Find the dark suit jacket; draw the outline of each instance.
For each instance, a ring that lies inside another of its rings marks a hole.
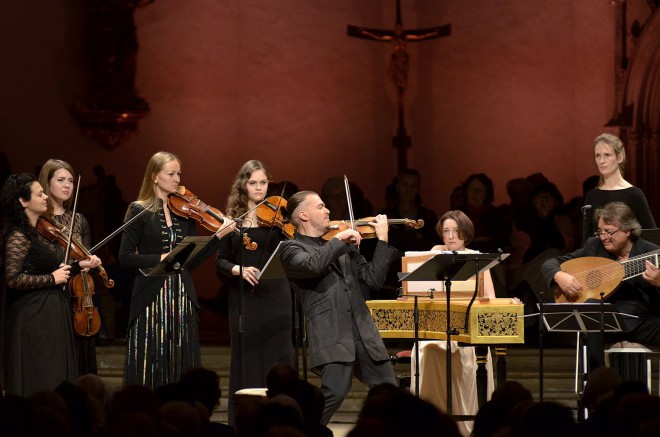
[[[396,256],[397,250],[382,241],[378,241],[372,261],[368,263],[355,247],[334,239],[322,246],[319,239],[296,234],[295,239],[283,242],[281,248],[281,258],[284,268],[293,288],[301,299],[302,307],[306,320],[306,328],[310,352],[310,364],[313,369],[331,362],[351,362],[355,360],[354,325],[371,358],[377,361],[389,360],[389,356],[360,290],[360,281],[365,282],[370,288],[377,289],[381,288],[389,265]]]
[[[161,255],[170,252],[169,247],[166,243],[166,237],[165,232],[167,227],[161,204],[157,212],[146,212],[124,230],[119,253],[119,262],[124,266],[136,268],[129,317],[129,323],[133,321],[156,297],[164,282],[164,276],[148,277],[139,272],[139,268],[154,268],[159,264]],[[182,218],[172,214],[172,226],[176,229],[177,239],[177,244],[186,236],[196,235],[195,220]],[[184,270],[181,276],[188,296],[195,307],[199,307],[191,275],[188,270]],[[213,238],[209,244],[198,254],[189,268],[193,268],[207,257],[215,252],[220,242],[217,238]],[[142,206],[135,203],[131,205],[128,220],[143,210]]]
[[[638,319],[629,318],[625,319],[627,329],[632,333],[639,324],[648,317],[657,317],[660,312],[660,290],[645,280],[640,275],[622,282],[607,300],[615,304],[620,312],[638,316]],[[555,286],[554,279],[555,274],[561,270],[560,265],[564,262],[572,259],[589,256],[605,257],[616,261],[616,256],[606,250],[597,237],[590,237],[584,247],[568,254],[547,260],[542,266],[542,273],[549,286]],[[656,245],[640,238],[633,242],[630,258],[658,249]]]

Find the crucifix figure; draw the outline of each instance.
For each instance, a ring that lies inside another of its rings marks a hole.
[[[399,126],[397,130],[397,134],[393,139],[393,145],[398,151],[398,163],[399,171],[406,169],[407,165],[406,149],[410,147],[411,141],[405,130],[404,117],[404,98],[408,83],[409,54],[406,49],[406,43],[447,36],[451,34],[451,24],[436,27],[410,30],[404,30],[401,17],[400,0],[396,1],[396,23],[393,30],[375,29],[351,25],[347,25],[347,34],[353,37],[393,43],[393,50],[387,70],[388,77],[394,83],[397,93],[397,99]]]

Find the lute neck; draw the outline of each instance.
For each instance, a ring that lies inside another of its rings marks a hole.
[[[625,272],[625,279],[626,279],[641,275],[645,271],[646,267],[645,263],[647,261],[651,262],[654,266],[658,267],[660,258],[660,249],[633,257],[621,262],[624,266]]]

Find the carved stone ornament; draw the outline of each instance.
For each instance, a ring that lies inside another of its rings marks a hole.
[[[111,148],[117,147],[138,131],[138,122],[150,113],[149,106],[146,100],[139,96],[135,87],[136,65],[138,46],[135,23],[133,16],[136,8],[153,2],[155,0],[85,0],[85,53],[88,64],[88,97],[86,101],[75,103],[70,109],[70,114],[78,121],[82,133],[92,138],[104,147]]]

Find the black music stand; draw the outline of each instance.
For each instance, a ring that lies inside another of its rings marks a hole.
[[[571,303],[537,303],[542,324],[548,332],[574,332],[583,334],[592,333],[600,333],[600,353],[602,362],[604,362],[604,333],[626,332],[624,317],[637,317],[625,313],[621,313],[613,303],[605,303],[601,300],[600,302]],[[543,352],[542,329],[540,327],[539,362],[539,386],[540,400],[543,401]]]
[[[630,315],[619,312],[615,304],[610,303],[590,302],[585,303],[543,303],[543,322],[548,332],[600,332],[604,333],[621,332],[625,331],[625,326],[622,317]]]
[[[295,288],[291,287],[292,295],[292,313],[294,337],[294,351],[296,359],[295,366],[296,371],[299,371],[299,363],[298,358],[300,345],[302,349],[303,373],[304,380],[307,381],[307,358],[305,342],[301,340],[302,313],[299,309],[298,302],[298,296]],[[287,277],[279,255],[281,249],[282,241],[281,241],[271,255],[257,276],[257,280],[268,279],[282,279]]]
[[[452,416],[451,351],[451,336],[459,333],[451,326],[450,299],[452,281],[465,281],[474,275],[478,282],[478,274],[488,270],[496,265],[509,255],[503,254],[446,252],[434,256],[425,262],[412,272],[408,273],[399,273],[399,281],[408,280],[418,281],[445,280],[446,304],[446,329],[447,343],[446,347],[447,399],[447,413]],[[476,296],[476,292],[469,305],[465,320],[469,319],[469,310]],[[419,349],[419,339],[417,334],[414,340],[417,351]],[[416,377],[416,394],[419,395],[419,377]],[[416,362],[416,368],[419,369],[419,358],[417,353]],[[483,268],[479,263],[483,261]],[[415,332],[419,329],[416,325]],[[419,323],[416,318],[415,323]],[[483,392],[480,397],[484,396]]]
[[[280,259],[279,254],[282,242],[281,240],[278,245],[264,265],[257,276],[257,280],[268,279],[281,279],[286,278],[285,271]]]
[[[158,276],[165,276],[179,274],[185,269],[189,267],[193,262],[197,256],[215,236],[189,236],[184,238],[156,267],[139,269],[142,274],[149,277]]]

